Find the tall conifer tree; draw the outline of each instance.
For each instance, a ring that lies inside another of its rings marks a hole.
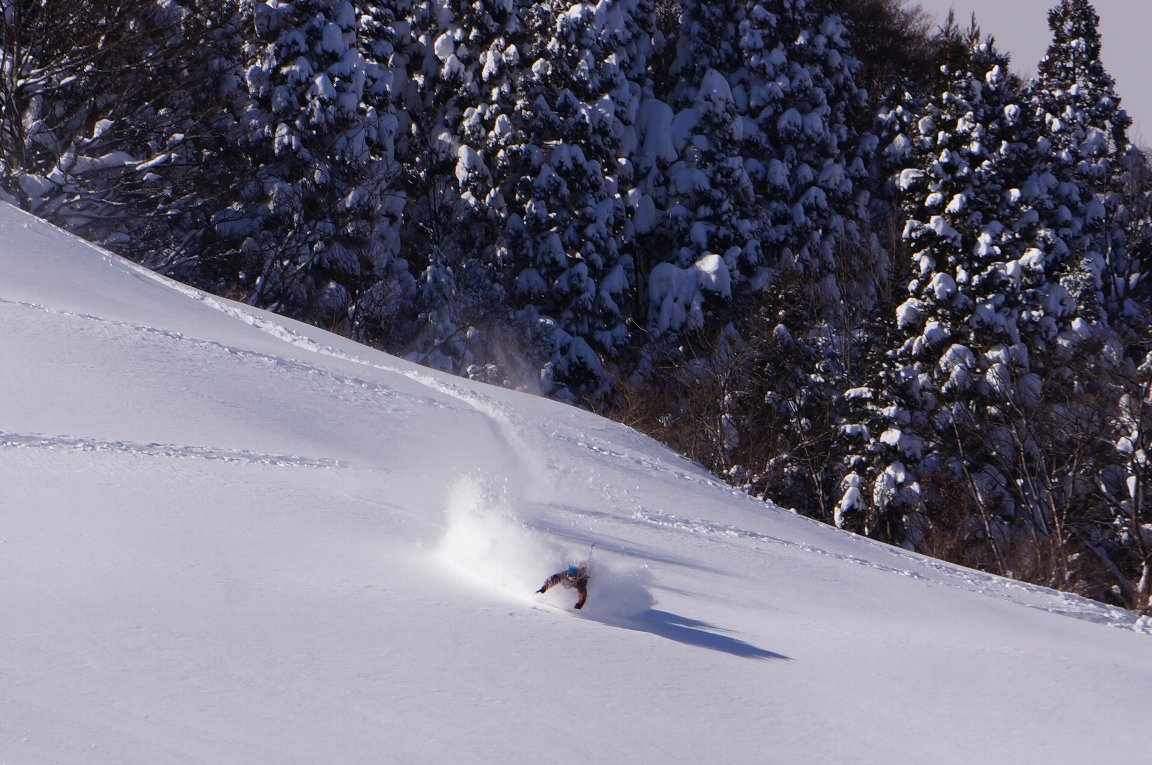
[[[932,518],[921,513],[940,506],[938,497],[925,496],[926,484],[966,484],[989,515],[984,532],[995,553],[1000,519],[1010,518],[1017,508],[994,452],[1000,444],[981,436],[1005,415],[1004,400],[1039,395],[1040,381],[1032,371],[1022,325],[1033,309],[1028,291],[1043,287],[1043,258],[1018,230],[1027,218],[1022,189],[1030,182],[1036,158],[1029,154],[1029,125],[1019,82],[1009,71],[1007,58],[972,27],[962,62],[945,68],[945,89],[929,100],[904,143],[912,145],[912,161],[896,178],[904,194],[905,238],[913,255],[908,297],[898,310],[895,344],[887,353],[894,374],[853,392],[875,415],[858,434],[869,444],[846,483],[847,491],[838,512],[842,522],[851,525],[850,514],[872,508],[863,518],[863,530],[915,546]]]
[[[1125,155],[1131,150],[1126,131],[1132,122],[1121,106],[1114,80],[1102,65],[1098,15],[1089,0],[1063,0],[1049,12],[1048,21],[1053,37],[1031,89],[1031,102],[1039,117],[1049,156],[1049,184],[1054,198],[1047,221],[1070,246],[1066,280],[1089,319],[1120,316],[1132,309],[1126,304],[1134,276],[1133,262],[1128,252],[1122,194]]]
[[[248,45],[247,93],[239,115],[246,134],[245,146],[258,177],[250,185],[248,203],[258,214],[241,249],[257,251],[263,263],[249,300],[253,303],[329,326],[350,330],[349,310],[362,292],[383,277],[395,254],[395,238],[379,229],[396,225],[397,212],[383,189],[388,177],[385,163],[395,134],[395,118],[381,107],[379,90],[371,96],[378,103],[367,106],[365,87],[377,88],[378,67],[366,60],[359,42],[359,19],[351,1],[298,0],[292,3],[253,1],[247,8],[256,36]]]

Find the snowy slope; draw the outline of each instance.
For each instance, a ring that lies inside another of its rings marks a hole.
[[[742,497],[641,435],[573,408],[439,375],[312,328],[174,285],[5,206],[0,219],[0,763],[878,763],[1037,763],[1138,762],[1149,756],[1147,708],[1152,696],[1152,623],[1091,602],[949,566],[844,534]],[[592,595],[584,612],[571,611],[572,592],[532,593],[568,557],[584,558],[594,542]]]

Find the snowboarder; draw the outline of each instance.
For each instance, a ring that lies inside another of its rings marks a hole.
[[[588,569],[586,565],[571,565],[565,570],[552,575],[545,582],[541,588],[537,590],[537,594],[545,593],[552,587],[558,584],[563,584],[565,588],[570,589],[575,588],[578,593],[578,599],[573,608],[580,609],[584,606],[587,599],[587,586],[589,578]]]

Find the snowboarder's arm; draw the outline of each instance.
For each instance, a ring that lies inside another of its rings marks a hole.
[[[539,590],[537,590],[537,593],[544,593],[549,589],[562,581],[564,577],[562,571],[561,573],[557,573],[548,578]]]

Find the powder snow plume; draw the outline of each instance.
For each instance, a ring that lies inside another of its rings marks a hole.
[[[650,574],[647,568],[607,561],[598,549],[593,553],[590,565],[589,601],[586,610],[588,616],[612,623],[624,623],[633,617],[639,616],[653,607],[655,600],[649,589]]]
[[[600,549],[592,550],[560,542],[546,532],[536,529],[516,512],[518,503],[511,493],[506,480],[477,475],[466,475],[457,480],[450,489],[446,505],[446,529],[436,552],[442,564],[480,586],[519,597],[531,597],[548,576],[572,563],[589,565],[590,576],[588,605],[582,615],[616,623],[641,614],[655,605],[649,587],[650,574],[647,569],[611,559],[611,551]],[[575,602],[576,593],[560,586],[539,597],[542,602],[566,608]]]
[[[507,482],[480,476],[470,475],[459,478],[449,491],[446,508],[446,529],[436,554],[450,569],[487,588],[521,594],[531,594],[549,573],[548,567],[558,556],[559,551],[550,547],[541,536],[530,529],[515,513],[515,503],[509,493]]]

